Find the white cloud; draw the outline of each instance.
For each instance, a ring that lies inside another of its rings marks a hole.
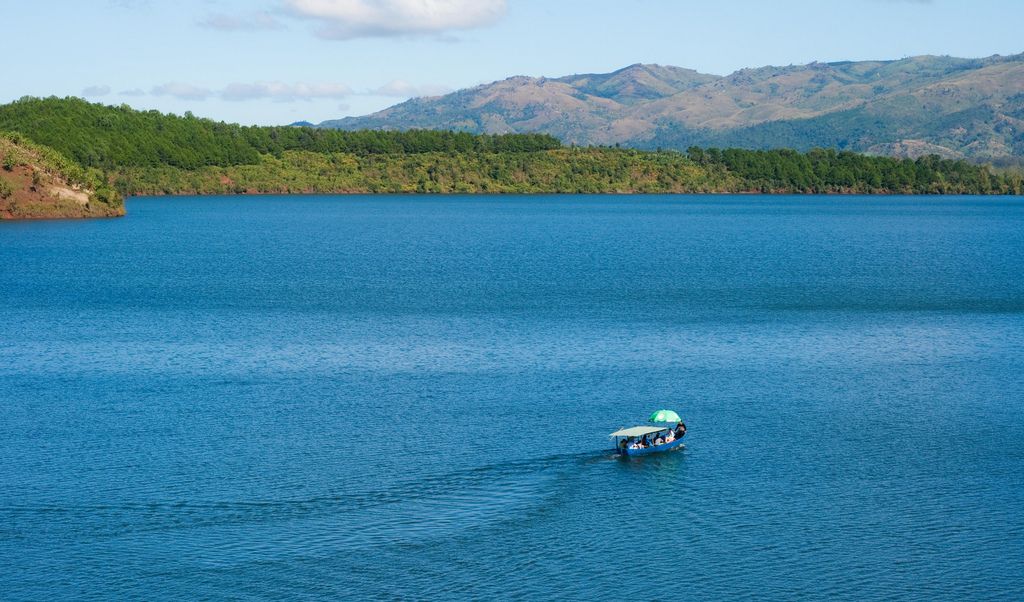
[[[152,88],[151,94],[157,96],[170,96],[181,99],[188,100],[204,100],[212,94],[211,90],[190,84],[178,82],[171,82]]]
[[[111,91],[111,87],[104,85],[95,85],[84,88],[82,92],[82,96],[87,97],[99,97],[108,95]]]
[[[402,80],[394,80],[384,85],[367,92],[368,95],[410,98],[414,97],[435,96],[446,94],[453,90],[445,86],[428,84],[420,85],[412,84]]]
[[[109,5],[116,8],[133,10],[136,9],[147,9],[151,7],[153,3],[153,0],[108,0]]]
[[[266,12],[259,12],[243,15],[232,15],[224,13],[209,14],[198,22],[201,26],[224,31],[253,31],[283,29],[283,24],[271,14]]]
[[[212,97],[218,97],[223,100],[230,101],[269,100],[280,102],[288,102],[318,99],[343,99],[354,94],[353,90],[347,85],[339,83],[287,83],[277,82],[231,83],[220,89],[213,89],[182,82],[171,82],[153,87],[148,94],[155,96],[169,96],[184,100],[202,101]],[[121,91],[120,95],[129,96],[146,95],[144,91],[139,89]]]
[[[471,29],[493,23],[505,14],[507,0],[283,0],[292,14],[321,22],[316,34],[324,38],[344,40],[363,37],[428,34],[438,34],[451,30]]]
[[[278,101],[287,102],[297,100],[306,100],[322,98],[344,98],[352,93],[351,89],[343,84],[308,84],[304,83],[288,84],[277,82],[260,82],[256,83],[232,83],[225,87],[220,94],[223,99],[231,101],[240,101],[258,99],[273,99]]]

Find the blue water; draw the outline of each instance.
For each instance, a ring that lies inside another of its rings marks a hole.
[[[0,599],[128,599],[727,599],[1024,599],[1024,199],[707,197],[265,197],[134,199],[124,220],[0,223]],[[684,451],[629,461],[608,456],[606,434],[661,407],[678,409],[691,427]]]

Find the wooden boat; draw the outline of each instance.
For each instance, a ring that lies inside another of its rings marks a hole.
[[[629,445],[634,441],[646,438],[651,441],[664,436],[676,429],[671,426],[639,426],[619,430],[609,435],[615,440],[615,453],[622,456],[641,456],[668,451],[682,446],[685,435],[685,425],[683,435],[660,445],[652,445],[641,448],[633,448]]]

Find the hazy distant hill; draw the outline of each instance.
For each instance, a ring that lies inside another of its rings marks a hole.
[[[923,56],[894,61],[820,63],[798,66],[744,69],[722,78],[683,68],[637,64],[609,74],[585,74],[552,79],[519,76],[438,97],[414,99],[367,116],[323,122],[320,127],[347,129],[451,129],[485,133],[546,132],[574,144],[621,144],[645,148],[686,148],[692,145],[757,148],[790,147],[803,150],[822,147],[913,157],[929,154],[990,160],[1024,156],[1024,54],[981,59]]]

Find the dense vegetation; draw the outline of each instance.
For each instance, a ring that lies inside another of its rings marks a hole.
[[[816,149],[805,153],[788,150],[755,151],[690,148],[687,153],[597,147],[567,148],[547,135],[477,135],[441,131],[363,132],[328,131],[302,127],[246,127],[207,120],[91,104],[79,99],[25,99],[0,108],[0,127],[18,132],[4,136],[3,170],[12,174],[0,188],[0,197],[16,185],[27,194],[40,188],[26,180],[37,172],[56,173],[78,192],[86,191],[92,207],[120,208],[120,195],[325,192],[460,193],[684,193],[689,192],[1022,194],[1021,174],[930,156],[912,161]]]
[[[719,150],[690,147],[688,157],[699,166],[722,169],[739,179],[747,190],[766,192],[826,193],[837,192],[860,192],[864,193],[893,192],[913,194],[1021,194],[1021,175],[1011,173],[996,175],[987,167],[929,156],[913,160],[903,160],[830,150],[815,149],[805,153],[788,150],[757,151],[738,149]]]
[[[128,169],[121,171],[116,182],[122,194],[198,194],[304,192],[427,193],[697,193],[730,192],[793,193],[1022,194],[1022,176],[1012,173],[995,175],[987,167],[929,157],[913,160],[900,160],[819,149],[811,152],[692,149],[688,154],[607,148],[567,148],[533,153],[423,153],[399,155],[364,155],[287,151],[280,157],[265,155],[257,166],[208,167],[193,171],[173,167]]]
[[[215,166],[256,165],[262,155],[280,156],[285,151],[297,150],[321,153],[350,153],[358,155],[390,155],[432,152],[472,153],[513,153],[542,151],[561,147],[560,141],[550,136],[539,134],[480,136],[465,133],[426,130],[405,132],[368,131],[352,132],[292,127],[247,127],[194,117],[189,112],[184,116],[167,115],[156,111],[137,111],[125,105],[114,107],[93,104],[78,98],[27,98],[0,107],[0,130],[21,132],[36,142],[52,147],[85,166],[111,170],[126,167],[151,167],[170,166],[187,169]]]
[[[286,151],[280,158],[265,154],[260,164],[187,170],[171,167],[125,169],[117,178],[118,187],[125,195],[154,194],[295,193],[302,192],[403,193],[603,193],[710,192],[739,189],[740,183],[724,171],[703,170],[679,153],[645,153],[633,150],[565,148],[531,153],[444,153],[438,152],[396,155],[358,155],[346,153],[313,153],[306,151]]]

